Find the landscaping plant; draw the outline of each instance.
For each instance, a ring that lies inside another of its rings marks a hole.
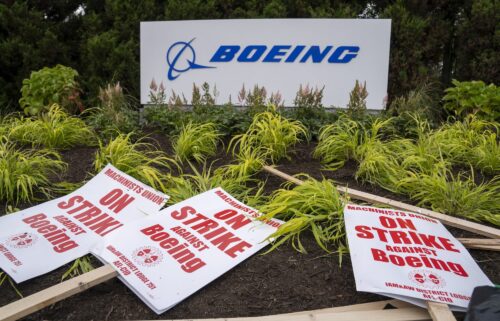
[[[263,218],[279,218],[286,222],[268,239],[275,239],[270,250],[271,251],[287,241],[291,241],[293,247],[300,252],[307,252],[302,244],[300,238],[302,233],[306,231],[311,231],[318,245],[327,252],[330,252],[331,246],[335,247],[341,256],[342,252],[346,250],[345,228],[343,218],[343,209],[348,200],[339,194],[332,180],[323,179],[321,182],[305,175],[306,179],[303,184],[294,187],[290,189],[291,183],[286,183],[285,188],[277,190],[272,194],[269,202],[258,209],[265,214]]]
[[[496,175],[500,174],[500,142],[497,133],[492,132],[483,134],[478,140],[476,145],[471,148],[470,153],[470,159],[474,167],[482,171],[483,173],[491,175]]]
[[[61,281],[63,281],[68,278],[72,278],[79,275],[92,271],[94,268],[92,264],[91,263],[91,257],[92,256],[88,255],[82,257],[75,260],[68,270],[66,270],[62,276]]]
[[[116,168],[149,185],[156,189],[165,190],[164,182],[165,176],[164,171],[169,171],[174,162],[161,151],[157,150],[153,144],[145,142],[141,139],[134,142],[131,140],[132,132],[126,135],[122,133],[105,145],[101,140],[99,143],[99,148],[96,154],[94,162],[94,169],[97,173],[109,163],[115,166]]]
[[[293,103],[295,108],[283,111],[283,115],[286,115],[288,118],[300,121],[307,129],[312,138],[317,139],[321,128],[337,119],[337,114],[332,112],[327,112],[322,103],[324,87],[320,89],[316,87],[314,88],[308,85],[304,86],[301,85],[297,93]]]
[[[205,161],[207,157],[214,156],[217,151],[217,147],[220,141],[221,134],[217,131],[216,125],[212,123],[196,124],[190,122],[182,127],[179,135],[174,138],[173,147],[175,153],[175,157],[181,162],[192,160],[194,160],[199,163]]]
[[[136,130],[139,126],[139,114],[133,107],[133,98],[125,94],[119,82],[113,85],[109,84],[104,88],[100,88],[99,95],[99,106],[85,111],[89,114],[87,121],[96,131],[102,137],[113,137],[120,133],[128,133]]]
[[[73,113],[78,110],[83,111],[83,106],[79,97],[80,92],[78,84],[75,79],[78,75],[77,71],[69,67],[58,65],[52,68],[45,67],[38,71],[32,72],[29,79],[24,79],[21,91],[22,96],[19,103],[25,114],[32,115],[38,115],[47,111],[48,108],[54,104],[60,105],[68,112]]]
[[[500,177],[498,176],[488,182],[477,185],[474,181],[474,174],[468,175],[464,173],[454,174],[445,166],[441,166],[437,165],[432,173],[416,173],[408,172],[406,177],[400,181],[399,186],[409,194],[411,198],[419,201],[419,205],[428,206],[436,211],[451,215],[464,217],[476,221],[484,221],[495,225],[500,226],[500,203],[498,200],[500,193]]]
[[[25,145],[40,146],[48,148],[54,148],[67,149],[74,146],[81,145],[91,146],[96,144],[96,140],[94,132],[80,118],[67,114],[58,104],[53,104],[47,112],[37,117],[22,118],[11,117],[4,121],[9,130],[9,138]]]
[[[0,288],[7,280],[12,288],[20,298],[24,298],[22,294],[16,286],[15,282],[14,282],[8,274],[0,270]]]
[[[361,119],[365,117],[367,113],[366,99],[368,95],[368,92],[366,88],[366,81],[364,84],[360,84],[356,79],[354,89],[350,93],[350,98],[348,103],[346,112],[351,118],[356,119]]]
[[[266,155],[273,163],[284,158],[288,158],[288,150],[304,138],[309,138],[306,128],[300,122],[287,119],[279,114],[274,106],[270,106],[268,110],[264,112],[255,115],[249,129],[244,133],[233,137],[230,143],[230,148],[234,156],[248,149],[254,149],[266,151]]]
[[[473,114],[482,119],[494,121],[500,121],[500,87],[498,87],[494,84],[487,85],[482,81],[468,81],[460,82],[454,79],[452,82],[454,86],[445,90],[446,94],[443,98],[445,108],[462,118],[470,114]]]
[[[182,173],[178,177],[170,176],[167,181],[167,185],[164,191],[171,196],[168,203],[173,204],[181,201],[209,190],[217,187],[221,187],[226,191],[239,200],[251,206],[260,203],[263,183],[259,184],[257,188],[246,186],[252,180],[247,176],[234,176],[222,167],[212,171],[212,166],[207,166],[205,162],[201,171],[189,162],[193,174],[188,174]],[[251,193],[255,190],[258,192]]]
[[[358,136],[362,126],[357,122],[344,115],[343,115],[334,123],[323,127],[320,131],[318,143],[313,153],[314,158],[320,159],[326,169],[331,170],[336,170],[344,166],[346,162],[354,157],[355,150],[358,145]]]
[[[60,156],[57,152],[44,149],[40,150],[33,150],[19,149],[4,136],[0,138],[0,199],[16,205],[20,202],[29,202],[36,199],[36,192],[47,192],[51,190],[51,177],[60,174],[65,170],[67,165],[62,161]]]

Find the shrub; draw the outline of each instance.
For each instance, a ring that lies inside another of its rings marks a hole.
[[[464,117],[467,115],[472,114],[476,115],[480,118],[488,120],[500,120],[500,88],[493,84],[487,85],[481,81],[468,81],[460,82],[454,79],[452,82],[454,86],[445,90],[446,94],[443,98],[445,108],[460,117]]]
[[[112,137],[120,133],[127,133],[135,131],[139,126],[139,115],[137,111],[133,109],[132,97],[125,95],[122,88],[118,82],[114,85],[109,84],[104,88],[100,88],[99,96],[100,106],[92,109],[87,112],[91,113],[87,119],[87,123],[91,126],[103,137]]]
[[[255,115],[249,128],[246,133],[234,136],[230,143],[230,150],[232,146],[233,155],[237,155],[237,148],[241,153],[248,149],[256,149],[262,151],[266,151],[266,156],[268,156],[273,163],[283,158],[288,158],[287,152],[289,148],[301,141],[301,137],[309,138],[306,128],[300,122],[287,119],[281,116],[276,110],[273,105],[269,110]]]
[[[331,180],[326,180],[318,181],[307,176],[304,184],[288,189],[292,183],[287,183],[283,189],[276,190],[271,196],[270,201],[258,209],[265,214],[263,219],[278,218],[286,221],[269,239],[276,239],[273,244],[270,250],[270,252],[285,242],[290,240],[294,248],[300,252],[307,252],[300,240],[301,233],[307,231],[311,231],[318,245],[324,250],[330,252],[329,247],[333,244],[341,254],[345,249],[345,228],[343,218],[343,208],[348,200],[340,196],[334,184]]]
[[[34,200],[37,192],[50,191],[51,187],[50,176],[59,174],[65,170],[66,166],[58,153],[44,149],[40,150],[19,150],[10,142],[6,136],[0,137],[0,199],[10,203],[17,204],[20,202],[28,202]]]
[[[152,144],[144,142],[141,139],[135,142],[130,141],[132,133],[126,135],[122,133],[105,145],[100,140],[99,145],[99,150],[97,151],[94,163],[94,169],[97,173],[109,163],[122,171],[151,186],[156,189],[165,190],[164,180],[166,176],[162,171],[169,170],[173,161],[162,152],[157,150]]]
[[[337,119],[337,115],[334,113],[330,113],[326,111],[322,104],[324,86],[322,89],[309,87],[307,84],[304,88],[301,84],[294,100],[294,106],[296,107],[284,112],[289,118],[297,120],[304,124],[313,138],[317,138],[319,134],[320,128]]]
[[[406,95],[397,97],[393,99],[388,109],[393,115],[400,115],[406,113],[414,114],[419,115],[429,115],[433,110],[436,103],[435,84],[426,83],[408,92]]]
[[[77,109],[84,110],[79,97],[79,86],[75,79],[78,75],[77,71],[69,67],[58,65],[52,68],[45,67],[38,71],[32,72],[29,79],[24,79],[21,91],[22,96],[19,102],[25,113],[31,115],[38,115],[46,111],[53,104],[57,104],[62,106],[69,112],[74,113]]]
[[[199,163],[205,161],[207,157],[215,155],[217,151],[217,146],[220,141],[220,135],[217,130],[216,125],[212,123],[198,124],[194,124],[190,122],[182,127],[180,134],[174,138],[173,147],[177,159],[181,162],[188,161],[192,159]]]
[[[43,114],[38,118],[33,117],[27,118],[10,118],[5,122],[9,128],[9,138],[10,138],[22,144],[37,146],[43,146],[49,148],[60,148],[64,149],[79,145],[94,145],[96,142],[95,134],[82,120],[73,116],[69,116],[59,105],[55,104],[50,107],[47,113]]]
[[[146,125],[153,127],[158,128],[165,133],[169,135],[173,135],[178,134],[183,125],[188,123],[191,120],[192,116],[190,112],[186,112],[180,109],[174,108],[168,108],[162,104],[157,106],[149,107],[145,108],[144,115]]]

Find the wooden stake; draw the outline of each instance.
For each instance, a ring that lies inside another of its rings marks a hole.
[[[498,229],[461,219],[437,212],[401,202],[390,199],[372,194],[344,187],[340,186],[336,186],[337,190],[342,193],[348,194],[352,198],[365,201],[374,204],[382,204],[391,206],[393,208],[409,211],[430,217],[438,220],[447,225],[460,228],[477,234],[494,238],[500,239],[500,230]],[[299,185],[303,184],[303,181],[280,171],[275,168],[266,165],[263,169],[268,172],[295,183]]]
[[[104,282],[117,276],[118,274],[110,265],[106,265],[51,287],[9,304],[0,308],[0,319],[5,321],[16,320],[21,318],[73,295],[83,291],[96,285]]]
[[[500,251],[500,239],[485,239],[465,238],[460,238],[456,239],[459,240],[466,248],[473,249],[487,250],[494,251]]]
[[[386,306],[390,305],[396,308],[405,308],[414,307],[414,305],[408,303],[400,300],[392,299],[393,300],[388,300],[372,302],[352,305],[338,307],[328,308],[306,311],[295,312],[283,314],[286,315],[291,315],[314,314],[330,313],[334,312],[338,313],[341,312],[358,311],[379,310],[383,310]]]
[[[456,320],[452,313],[449,309],[448,305],[441,303],[428,301],[426,302],[427,304],[428,310],[432,318],[432,320],[437,321],[456,321]]]
[[[361,320],[380,321],[406,321],[429,320],[430,316],[427,310],[420,308],[413,307],[413,308],[392,309],[382,310],[353,311],[345,312],[306,313],[293,315],[287,314],[283,314],[267,316],[253,317],[222,318],[202,319],[167,320],[170,321],[329,321],[333,320],[338,321],[357,321]]]

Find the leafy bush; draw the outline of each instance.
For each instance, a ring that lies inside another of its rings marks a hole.
[[[99,150],[97,151],[94,163],[94,170],[97,172],[104,168],[109,162],[120,170],[151,186],[156,189],[165,190],[164,181],[166,174],[161,171],[170,170],[173,161],[162,152],[157,150],[152,144],[144,142],[141,139],[135,142],[131,141],[132,132],[126,135],[122,133],[105,145],[100,140],[99,145]]]
[[[298,252],[307,252],[300,240],[301,233],[307,231],[311,231],[318,245],[324,250],[330,252],[329,247],[333,244],[341,254],[345,249],[345,228],[343,220],[343,208],[348,200],[340,196],[334,184],[331,180],[326,180],[318,181],[307,176],[304,183],[289,190],[291,183],[286,183],[286,188],[277,190],[272,194],[269,202],[258,209],[264,213],[264,218],[278,218],[287,221],[273,234],[268,238],[272,239],[276,238],[270,250],[273,250],[288,240],[292,241],[292,245]]]
[[[300,121],[308,130],[312,138],[317,138],[319,134],[320,129],[327,124],[332,122],[337,119],[337,113],[327,112],[323,106],[322,103],[324,87],[320,89],[301,85],[294,100],[294,108],[286,110],[282,113],[288,117],[288,118]]]
[[[10,143],[8,138],[4,136],[0,138],[0,199],[10,203],[17,204],[20,202],[28,202],[34,200],[36,193],[44,190],[48,192],[51,188],[50,179],[52,175],[56,175],[65,170],[66,166],[58,153],[44,149],[40,150],[21,150],[16,148],[14,144]]]
[[[487,85],[481,81],[468,81],[460,82],[454,79],[452,82],[454,86],[445,90],[446,94],[443,98],[445,108],[460,117],[464,117],[469,114],[474,114],[483,119],[500,121],[500,88],[493,84]]]
[[[145,108],[144,112],[145,124],[152,127],[157,128],[169,135],[173,135],[178,134],[183,125],[188,123],[192,117],[191,113],[177,108],[168,108],[165,106],[159,105],[157,106],[149,107]]]
[[[177,159],[181,162],[188,161],[192,159],[199,163],[205,161],[207,157],[215,155],[217,151],[217,146],[220,141],[220,135],[217,130],[216,125],[212,123],[198,124],[194,124],[190,122],[182,127],[180,134],[174,138],[173,147]]]
[[[38,71],[32,72],[29,79],[24,79],[21,91],[22,97],[19,101],[20,106],[23,108],[25,113],[31,115],[38,115],[44,112],[53,104],[57,104],[62,106],[69,112],[73,113],[78,109],[83,110],[83,106],[80,101],[78,84],[75,79],[78,75],[77,71],[69,67],[58,65],[52,68],[45,67]]]
[[[120,133],[127,133],[135,131],[139,126],[139,115],[137,111],[133,109],[132,98],[124,94],[123,89],[118,82],[114,85],[109,84],[104,88],[100,88],[99,98],[100,106],[87,111],[91,114],[87,119],[87,123],[95,129],[101,137],[112,137]]]
[[[232,146],[233,155],[237,155],[237,150],[241,153],[248,149],[256,149],[262,151],[266,151],[266,156],[268,156],[273,163],[283,158],[288,158],[287,152],[289,148],[301,141],[301,137],[309,138],[306,128],[300,122],[287,119],[277,113],[275,107],[271,107],[268,111],[260,113],[255,115],[249,128],[246,133],[234,136],[230,143],[230,149]]]
[[[252,110],[248,109],[241,110],[229,104],[222,106],[214,106],[213,108],[201,110],[199,109],[194,111],[190,116],[193,122],[198,123],[202,123],[211,122],[217,125],[218,130],[222,135],[229,136],[244,133],[249,127],[252,120]]]
[[[49,148],[60,148],[64,149],[79,145],[94,145],[96,142],[95,134],[82,120],[73,116],[69,116],[59,105],[55,104],[50,107],[47,113],[40,115],[40,117],[20,118],[11,117],[4,122],[9,128],[9,138],[10,138],[22,144],[37,146],[43,146]]]

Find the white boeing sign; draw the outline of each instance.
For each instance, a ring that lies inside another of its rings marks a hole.
[[[356,80],[366,84],[368,93],[367,104],[368,109],[383,109],[387,93],[391,21],[384,19],[257,19],[253,20],[215,20],[152,22],[141,22],[141,104],[149,104],[150,82],[163,83],[168,93],[172,91],[190,100],[194,84],[200,86],[205,82],[216,86],[219,93],[216,103],[223,104],[231,100],[235,102],[243,85],[248,90],[257,85],[265,87],[268,93],[280,93],[286,106],[293,106],[293,101],[300,86],[324,88],[323,104],[327,106],[346,107]]]

